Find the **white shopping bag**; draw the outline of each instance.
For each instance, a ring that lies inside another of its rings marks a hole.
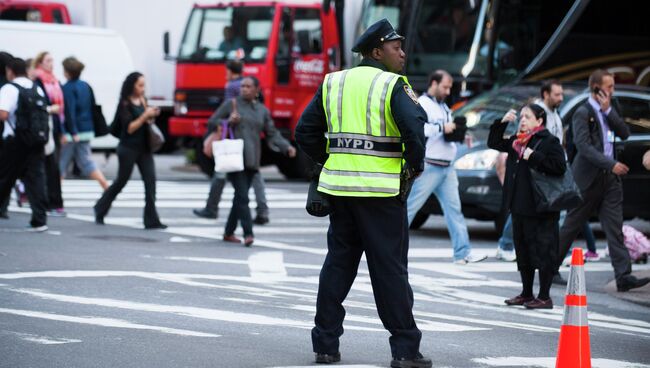
[[[225,173],[243,171],[244,167],[243,153],[244,145],[243,139],[225,139],[212,142],[212,151],[215,163],[215,172]]]

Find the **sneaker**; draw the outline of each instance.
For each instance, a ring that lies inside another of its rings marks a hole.
[[[460,265],[465,265],[469,263],[475,263],[480,262],[486,259],[487,259],[487,255],[475,256],[472,252],[465,257],[466,258],[455,260],[454,263]]]
[[[497,251],[496,255],[496,259],[501,260],[507,262],[512,262],[516,261],[516,255],[514,251],[514,250],[509,251],[498,248]]]
[[[584,261],[587,262],[594,262],[599,261],[601,257],[600,256],[597,252],[587,251],[584,255]]]
[[[248,247],[250,247],[254,242],[254,238],[251,234],[251,236],[246,236],[244,241],[244,245]]]
[[[51,217],[66,217],[67,215],[67,214],[63,208],[56,208],[58,209],[54,209],[47,211],[47,215]]]
[[[34,226],[29,225],[27,228],[27,231],[30,232],[44,232],[48,230],[48,225]]]

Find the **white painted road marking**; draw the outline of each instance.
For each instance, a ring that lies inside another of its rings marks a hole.
[[[552,357],[488,357],[484,358],[476,358],[471,360],[474,362],[494,367],[527,367],[554,368],[556,363],[556,358]],[[591,358],[592,368],[650,368],[650,365],[630,362],[606,359],[597,359]]]

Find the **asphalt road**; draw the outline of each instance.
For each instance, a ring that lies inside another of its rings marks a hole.
[[[99,186],[90,181],[70,180],[63,182],[68,218],[49,218],[50,231],[38,234],[24,232],[28,210],[12,207],[9,220],[0,220],[0,367],[297,367],[314,365],[310,338],[319,272],[326,250],[327,219],[309,217],[303,209],[307,184],[283,181],[271,172],[268,192],[271,208],[271,224],[255,227],[256,241],[251,249],[220,241],[233,190],[227,189],[218,220],[194,218],[190,209],[202,206],[208,189],[207,180],[165,177],[158,184],[158,204],[161,217],[170,227],[164,231],[142,230],[142,182],[133,179],[119,197],[102,227],[94,224],[91,207],[99,195]],[[504,306],[503,300],[521,291],[515,264],[493,259],[497,236],[490,223],[468,222],[474,250],[491,256],[485,262],[464,266],[452,265],[449,239],[441,217],[432,217],[421,230],[411,232],[410,279],[415,293],[415,318],[423,334],[421,351],[433,359],[435,367],[554,367],[560,325],[562,321],[564,288],[554,287],[551,295],[557,306],[544,312]],[[650,367],[650,308],[622,300],[604,292],[603,287],[614,276],[608,260],[586,264],[592,367]],[[377,316],[365,260],[345,304],[347,315],[341,345],[342,367],[386,367],[391,359],[387,334]],[[635,271],[649,271],[650,265],[634,266]],[[606,247],[601,238],[599,248]]]

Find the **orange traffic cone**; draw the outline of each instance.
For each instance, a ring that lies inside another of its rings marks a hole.
[[[587,303],[583,253],[581,248],[577,248],[573,250],[570,271],[565,300],[563,325],[561,326],[556,363],[556,368],[591,368],[591,363],[589,334],[587,312]]]

